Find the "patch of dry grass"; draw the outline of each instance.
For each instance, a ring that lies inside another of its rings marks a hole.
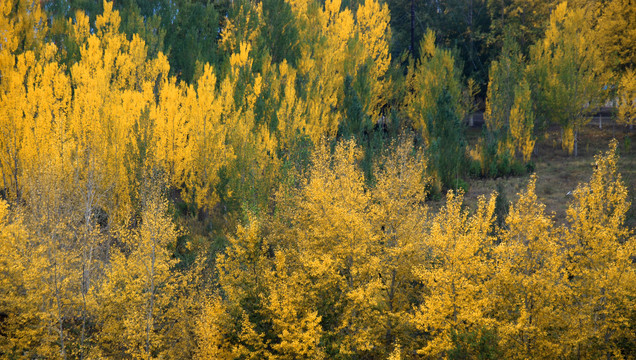
[[[606,126],[601,130],[597,126],[589,125],[582,130],[579,136],[579,157],[570,156],[560,148],[560,132],[558,128],[549,129],[545,137],[537,143],[537,156],[533,156],[537,178],[537,196],[546,206],[547,214],[553,214],[558,223],[566,222],[566,210],[573,197],[567,193],[574,190],[580,183],[588,181],[593,171],[594,156],[607,150],[609,142],[614,137],[618,139],[620,153],[619,170],[628,189],[632,204],[630,212],[627,216],[627,224],[632,228],[636,227],[636,132],[628,132],[626,128]],[[473,209],[480,195],[488,196],[498,188],[503,191],[503,196],[509,201],[516,201],[518,193],[525,189],[530,175],[515,177],[507,177],[495,179],[474,179],[469,182],[470,187],[465,197],[466,204]]]

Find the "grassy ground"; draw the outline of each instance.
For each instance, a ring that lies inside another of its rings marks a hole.
[[[537,196],[546,206],[547,213],[552,214],[559,223],[566,222],[566,209],[572,197],[567,195],[569,191],[574,190],[578,184],[589,180],[593,170],[594,155],[607,150],[610,139],[615,138],[619,141],[620,158],[619,165],[619,171],[628,190],[632,206],[630,211],[627,215],[627,225],[636,229],[636,131],[630,131],[626,128],[603,122],[603,129],[599,129],[597,121],[593,121],[580,132],[579,139],[579,157],[568,156],[566,152],[561,149],[560,142],[560,131],[557,127],[549,129],[544,139],[538,140],[536,155],[533,156],[537,178]],[[480,195],[486,194],[487,196],[499,187],[508,201],[515,201],[519,192],[526,188],[530,174],[524,176],[493,179],[472,179],[469,183],[470,187],[466,195],[466,204],[473,207]],[[476,139],[481,133],[481,129],[472,127],[469,131],[469,139]]]

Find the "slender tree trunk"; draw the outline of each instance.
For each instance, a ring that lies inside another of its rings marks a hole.
[[[574,156],[577,157],[578,155],[578,130],[577,128],[574,132]]]
[[[388,292],[389,314],[393,313],[394,304],[395,288],[396,271],[394,268],[391,275],[391,282],[390,287]],[[390,315],[387,319],[387,328],[385,336],[386,336],[386,340],[387,346],[390,346],[392,342],[392,327],[393,327]]]
[[[92,240],[92,222],[91,215],[93,204],[94,193],[93,184],[93,171],[90,171],[89,173],[84,202],[85,211],[84,216],[85,227],[84,230],[84,242],[82,245],[83,250],[82,279],[81,289],[82,301],[82,324],[80,342],[80,359],[84,359],[84,354],[86,334],[86,325],[88,314],[86,297],[90,287],[90,268],[92,260],[93,245]]]
[[[61,295],[61,291],[59,287],[58,270],[58,266],[57,257],[53,250],[49,249],[50,253],[49,254],[50,257],[54,257],[53,261],[54,263],[54,274],[55,296],[56,304],[57,308],[58,326],[59,337],[60,345],[60,354],[63,359],[67,358],[65,350],[64,332],[63,321],[62,306]],[[53,240],[51,246],[55,247]]]
[[[18,182],[18,163],[17,150],[14,159],[14,172],[13,170],[14,180],[16,199],[16,203],[19,204],[21,199],[20,198]]]
[[[411,53],[415,58],[415,7],[414,2],[415,4],[415,0],[411,0],[410,9],[410,35],[411,49]]]
[[[4,195],[7,201],[9,201],[8,187],[7,183],[6,176],[4,169],[5,168],[0,165],[0,169],[2,170],[2,174],[4,190]]]
[[[156,255],[155,250],[155,240],[154,235],[151,241],[151,245],[152,249],[151,254],[150,280],[150,302],[147,314],[146,335],[146,342],[145,346],[147,355],[150,355],[150,340],[151,326],[152,326],[155,290],[154,274]]]

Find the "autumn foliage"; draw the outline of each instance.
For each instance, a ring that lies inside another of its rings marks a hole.
[[[444,49],[432,30],[420,41],[419,58],[391,58],[391,14],[385,1],[296,0],[238,1],[228,6],[222,26],[214,29],[215,61],[186,60],[160,45],[166,35],[133,10],[123,12],[106,0],[99,14],[78,11],[68,17],[47,19],[46,2],[2,0],[0,10],[0,358],[394,359],[429,358],[631,358],[635,347],[636,274],[634,232],[624,224],[631,198],[617,168],[617,142],[597,157],[591,179],[574,190],[565,225],[557,222],[536,197],[536,176],[518,196],[504,220],[496,221],[496,192],[479,198],[475,210],[465,206],[461,181],[469,157],[462,125],[471,98],[453,51]],[[571,91],[569,79],[589,90],[611,66],[595,62],[590,43],[567,41],[586,14],[561,4],[547,26],[546,38],[533,48],[529,65],[512,51],[492,64],[487,96],[486,125],[498,153],[529,163],[536,139],[535,123],[546,103],[556,109],[564,98],[573,97],[557,121],[564,128],[564,146],[570,151],[587,109]],[[625,124],[633,124],[634,71],[612,65],[620,71],[619,117]],[[549,76],[566,68],[575,60],[587,71],[564,78]],[[442,206],[429,206],[430,197],[446,194]],[[284,29],[273,29],[270,21],[279,13]],[[201,240],[200,233],[215,233],[216,242]],[[173,72],[177,63],[187,74]],[[617,39],[611,48],[623,49]]]

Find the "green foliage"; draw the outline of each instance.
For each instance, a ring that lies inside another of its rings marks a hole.
[[[209,63],[215,65],[219,64],[218,47],[217,43],[219,38],[218,30],[222,25],[221,17],[216,7],[217,2],[195,1],[180,1],[175,3],[176,7],[162,13],[162,29],[165,33],[165,40],[164,47],[169,55],[169,60],[173,74],[188,82],[193,82],[201,72],[202,64]]]
[[[501,352],[498,347],[498,341],[496,332],[490,329],[483,327],[483,328],[465,332],[451,331],[451,340],[453,344],[453,348],[448,353],[448,358],[457,360],[480,359],[478,360],[497,359],[501,358]]]
[[[439,178],[442,184],[448,188],[460,188],[460,181],[464,174],[466,160],[465,151],[466,146],[463,131],[464,124],[455,110],[450,94],[444,90],[437,100],[437,111],[429,115],[427,119],[427,126],[430,130],[430,147],[428,151],[431,164],[438,173]]]
[[[285,0],[265,0],[262,2],[264,27],[261,31],[262,37],[262,46],[266,48],[271,56],[272,62],[276,64],[286,60],[290,65],[295,67],[300,56],[300,40],[296,22],[290,6]]]
[[[463,117],[464,112],[460,102],[462,95],[462,87],[459,74],[453,57],[449,51],[438,48],[435,44],[435,34],[430,30],[420,44],[422,56],[416,65],[411,61],[409,66],[408,83],[411,91],[406,97],[405,111],[410,117],[415,129],[421,131],[422,137],[427,147],[433,171],[437,172],[435,181],[438,193],[443,188],[458,188],[460,179],[463,175],[466,167],[464,129]]]
[[[495,208],[494,212],[496,217],[497,224],[501,227],[505,225],[505,220],[508,215],[509,211],[510,204],[508,199],[505,193],[502,183],[498,182],[496,190],[497,192],[497,196],[495,204]]]

